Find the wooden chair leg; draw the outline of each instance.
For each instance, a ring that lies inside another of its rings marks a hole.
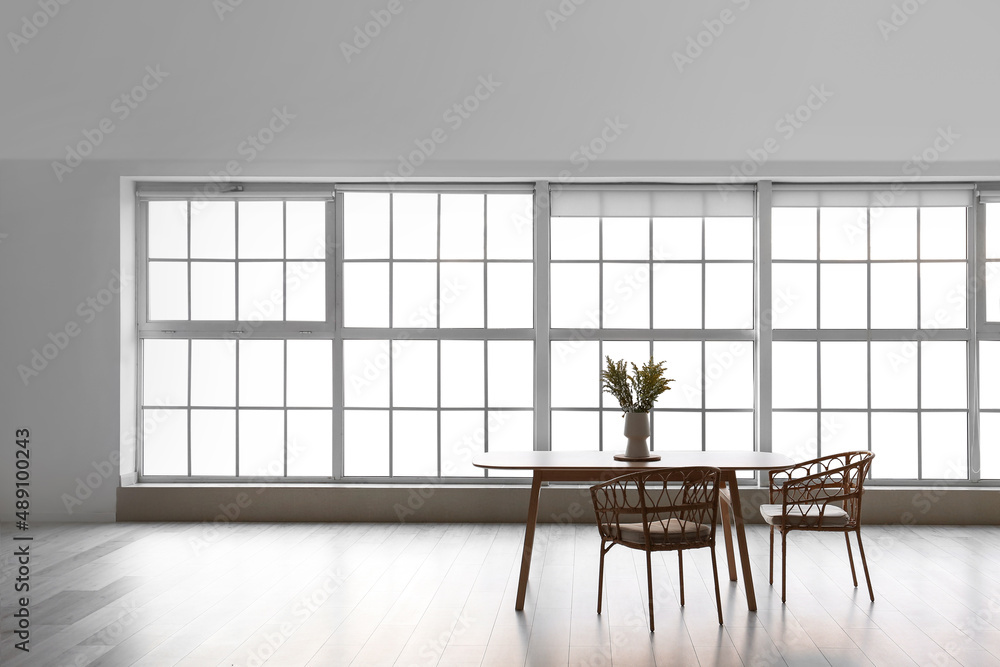
[[[786,531],[782,530],[781,533],[781,571],[782,587],[781,598],[783,604],[786,600]]]
[[[849,557],[849,561],[851,569],[853,584],[856,589],[858,585],[856,575],[855,567],[853,559],[852,550],[849,538],[849,532],[844,531],[845,539],[847,544],[847,548]]]
[[[723,617],[720,592],[716,558],[714,543],[710,548],[712,560],[715,591],[717,602],[717,607],[720,626],[723,625]]]
[[[855,530],[864,571],[871,601],[875,601],[873,590],[870,579],[869,571],[867,565],[861,537],[860,526]]]
[[[682,551],[678,550],[679,579],[680,591],[680,602],[681,606],[685,605],[684,583],[683,566],[683,562]]]
[[[602,540],[600,557],[599,576],[599,582],[597,604],[597,613],[601,615],[602,607],[603,581],[603,576],[605,555],[607,551],[605,548],[605,541]]]
[[[654,631],[653,591],[651,568],[651,551],[646,551],[647,580],[648,586],[649,625],[650,627],[650,632]]]
[[[769,584],[773,585],[773,571],[774,549],[774,526],[770,526],[770,531],[769,561]]]

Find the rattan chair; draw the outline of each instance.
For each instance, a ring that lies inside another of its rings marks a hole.
[[[722,610],[714,545],[715,539],[721,471],[713,467],[685,467],[636,472],[590,487],[602,543],[601,548],[597,613],[601,613],[602,604],[604,561],[606,553],[616,544],[646,552],[650,632],[654,631],[653,592],[651,569],[651,554],[655,551],[677,551],[680,574],[680,604],[684,605],[683,550],[707,547],[711,551],[719,624],[723,623]]]
[[[864,480],[868,475],[874,454],[865,450],[825,456],[781,469],[769,471],[769,504],[761,506],[760,511],[770,530],[769,582],[773,585],[774,535],[775,527],[781,531],[782,603],[786,601],[786,534],[793,530],[844,532],[854,586],[858,585],[849,535],[853,531],[856,535],[869,592],[870,600],[875,601],[861,537],[861,506]]]

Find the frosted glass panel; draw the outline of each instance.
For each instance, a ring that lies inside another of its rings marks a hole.
[[[332,372],[333,368],[332,355],[332,340],[287,340],[287,405],[298,407],[332,407]]]
[[[817,210],[813,208],[773,208],[772,213],[772,258],[777,260],[786,259],[815,260],[817,256]]]
[[[653,260],[695,260],[702,259],[702,218],[654,218],[652,222],[653,226]]]
[[[143,475],[187,475],[187,440],[188,418],[186,410],[156,408],[151,410],[143,410]]]
[[[183,262],[162,262],[150,261],[148,267],[148,317],[150,321],[165,320],[188,320],[188,273],[187,264]]]
[[[533,447],[533,413],[529,411],[488,411],[488,450],[500,452],[531,451]],[[531,477],[531,471],[491,471],[491,476],[498,477]]]
[[[868,256],[868,231],[867,208],[835,207],[825,207],[820,209],[820,260],[865,260]]]
[[[949,408],[964,409],[967,405],[966,347],[965,341],[926,341],[921,344],[921,408]]]
[[[343,268],[344,274],[344,326],[349,327],[389,327],[389,266],[384,263],[345,263]]]
[[[884,328],[911,329],[917,328],[917,271],[916,264],[904,263],[879,264],[873,263],[870,268],[871,272],[871,325],[873,329]]]
[[[917,477],[917,413],[871,413],[871,450],[876,454],[872,464],[872,477],[878,479],[913,479]]]
[[[968,436],[967,413],[963,412],[921,413],[921,446],[922,459],[921,478],[926,479],[968,479]]]
[[[980,385],[979,400],[979,406],[983,409],[1000,409],[1000,341],[980,341],[979,346],[979,381]]]
[[[236,406],[236,340],[192,340],[192,361],[191,404],[197,406]]]
[[[288,424],[288,475],[293,476],[332,476],[332,441],[332,410],[289,410],[287,414]]]
[[[326,255],[326,203],[321,201],[287,201],[286,206],[286,236],[285,253],[287,259],[323,259]]]
[[[603,327],[608,328],[650,328],[650,270],[648,264],[603,263]]]
[[[705,328],[724,328],[749,329],[754,327],[753,310],[753,268],[750,263],[742,264],[710,264],[705,266]]]
[[[195,476],[236,476],[236,410],[191,410],[191,474]]]
[[[286,319],[290,321],[324,321],[326,317],[326,262],[314,261],[308,262],[286,262],[286,292],[287,296],[286,313]]]
[[[238,270],[239,279],[238,310],[238,319],[245,321],[274,321],[283,319],[283,264],[279,262],[240,262]]]
[[[753,451],[754,443],[754,415],[750,412],[728,412],[714,413],[710,412],[706,414],[705,429],[705,445],[706,451],[723,451],[727,450],[744,451]]]
[[[533,403],[533,344],[528,341],[487,341],[488,367],[488,390],[487,399],[489,407],[531,407]]]
[[[484,194],[442,194],[440,198],[441,211],[440,254],[441,259],[482,259],[484,255],[485,238],[484,223],[485,207]]]
[[[386,193],[373,193],[349,192],[343,194],[344,204],[344,259],[383,259],[389,257],[389,225],[390,195]]]
[[[148,245],[150,258],[186,258],[188,251],[187,201],[153,201],[148,203]]]
[[[943,328],[964,328],[966,324],[966,263],[925,263],[920,265],[920,294],[921,326],[928,329]]]
[[[447,477],[463,476],[476,477],[484,477],[485,471],[472,465],[473,458],[484,451],[485,438],[484,413],[480,410],[462,410],[458,411],[442,411],[440,419],[441,427],[441,475]]]
[[[917,259],[917,209],[912,207],[879,207],[871,209],[870,214],[871,258],[876,260],[885,259]]]
[[[796,461],[802,461],[816,458],[818,450],[817,441],[818,426],[817,413],[813,412],[774,412],[772,416],[772,451],[785,455]]]
[[[447,262],[440,264],[440,327],[445,328],[482,328],[484,324],[484,264],[480,262]]]
[[[550,298],[551,316],[551,327],[556,328],[586,328],[593,329],[600,326],[600,307],[599,264],[555,264],[550,267],[551,294]]]
[[[986,295],[986,320],[990,322],[1000,321],[1000,262],[986,262],[985,267],[986,281],[985,279]]]
[[[702,412],[666,412],[654,411],[651,443],[651,449],[657,452],[702,450]]]
[[[600,372],[604,364],[599,353],[599,343],[595,341],[552,341],[551,346],[551,403],[553,407],[598,407],[600,396]]]
[[[344,476],[389,476],[389,412],[377,410],[344,410]]]
[[[393,197],[393,208],[392,213],[393,259],[435,259],[437,255],[437,195],[426,193],[395,193]]]
[[[393,476],[421,476],[428,477],[437,475],[437,444],[438,440],[436,411],[395,410],[392,415],[393,423]]]
[[[981,468],[980,475],[982,479],[1000,479],[1000,413],[980,413],[980,458]]]
[[[239,410],[239,476],[275,478],[284,476],[284,412],[277,410]]]
[[[702,405],[702,390],[704,385],[701,365],[702,343],[697,341],[654,341],[653,346],[653,357],[655,362],[666,362],[666,370],[665,377],[674,380],[670,384],[670,389],[662,394],[656,402],[656,408],[687,408],[700,409]]]
[[[603,241],[602,250],[604,260],[644,260],[649,259],[650,229],[650,221],[646,218],[602,218],[602,237]]]
[[[143,405],[151,406],[174,405],[187,405],[188,393],[188,340],[146,339],[143,343]]]
[[[393,269],[393,327],[437,327],[437,265],[433,263],[395,263]]]
[[[706,218],[704,222],[705,228],[705,259],[740,260],[753,260],[753,219],[748,217],[733,217],[731,218]]]
[[[817,324],[816,282],[817,278],[816,264],[772,264],[772,324],[775,329],[815,329]]]
[[[772,400],[774,408],[817,408],[817,378],[816,374],[817,362],[817,345],[812,342],[774,342],[772,350]]]
[[[868,378],[867,343],[862,342],[820,342],[821,366],[821,407],[826,409],[835,408],[868,408]]]
[[[491,328],[531,328],[533,324],[533,293],[532,289],[533,267],[528,263],[487,263],[487,326]]]
[[[284,399],[284,340],[245,340],[239,342],[239,401],[241,406],[282,406]]]
[[[868,450],[869,443],[868,436],[868,414],[864,412],[823,412],[821,416],[821,448],[820,455],[824,456],[847,451],[861,451]]]
[[[598,218],[554,217],[551,220],[551,259],[556,260],[599,260],[600,239]]]
[[[582,450],[595,451],[600,448],[600,434],[599,413],[595,411],[567,411],[553,410],[551,415],[552,439],[552,451],[567,451]]]
[[[533,196],[529,194],[488,194],[487,199],[487,259],[531,259],[533,244]]]
[[[283,227],[283,203],[279,201],[240,201],[238,205],[238,253],[240,259],[279,259],[283,257],[284,240]]]
[[[754,358],[753,343],[749,341],[705,341],[705,384],[707,408],[753,408],[753,380]]]
[[[920,209],[920,255],[922,259],[966,259],[966,209],[962,207],[925,207]]]
[[[437,390],[437,341],[402,340],[394,342],[392,389],[394,407],[434,407],[438,405]]]
[[[389,407],[390,366],[391,362],[389,340],[345,340],[343,344],[344,364],[344,402],[346,407]]]
[[[485,344],[481,341],[441,341],[441,407],[484,407],[485,377]]]
[[[191,320],[235,320],[236,300],[236,267],[234,262],[191,262]]]
[[[701,295],[702,267],[698,264],[655,264],[653,268],[653,328],[702,328],[702,306]]]
[[[867,327],[867,267],[863,264],[823,264],[820,268],[820,327],[846,329]]]
[[[871,408],[876,409],[911,409],[917,407],[917,342],[871,342]]]
[[[193,201],[191,205],[191,257],[210,259],[234,259],[236,247],[235,201]]]

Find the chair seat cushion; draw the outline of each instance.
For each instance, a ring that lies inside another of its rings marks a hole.
[[[848,513],[840,507],[831,504],[826,506],[822,514],[822,521],[820,525],[820,506],[815,504],[805,505],[788,505],[785,521],[785,527],[836,527],[845,526],[848,522]],[[760,512],[766,523],[772,526],[780,526],[782,522],[782,504],[765,504],[760,506]]]
[[[672,518],[665,522],[661,521],[651,522],[649,526],[651,544],[670,544],[695,541],[700,542],[708,539],[711,534],[711,526],[690,521]],[[621,524],[621,534],[619,535],[616,525],[611,525],[611,533],[614,538],[629,542],[644,544],[645,541],[642,522]]]

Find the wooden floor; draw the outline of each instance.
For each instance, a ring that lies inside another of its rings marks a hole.
[[[748,613],[742,586],[727,581],[723,548],[719,548],[725,627],[717,624],[708,551],[690,552],[685,558],[686,608],[679,607],[676,557],[654,558],[656,633],[647,632],[644,555],[617,546],[609,553],[604,614],[596,615],[598,540],[594,526],[540,525],[525,612],[513,611],[523,526],[451,524],[68,524],[33,526],[31,573],[31,653],[14,650],[12,526],[2,525],[0,661],[4,665],[282,666],[355,665],[872,665],[1000,665],[1000,527],[865,527],[865,536],[877,600],[870,604],[864,588],[852,588],[844,541],[839,535],[791,534],[788,604],[767,583],[767,531],[758,525],[747,528],[760,611]]]

